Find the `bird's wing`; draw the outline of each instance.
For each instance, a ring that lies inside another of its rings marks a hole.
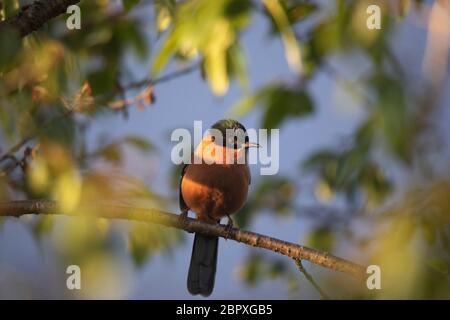
[[[187,205],[184,200],[182,193],[181,187],[183,178],[185,173],[188,166],[188,164],[184,164],[182,168],[181,175],[181,177],[179,187],[179,205],[181,212],[187,212],[189,209]]]

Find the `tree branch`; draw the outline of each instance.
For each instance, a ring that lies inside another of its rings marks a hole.
[[[135,208],[122,206],[108,205],[89,205],[80,208],[79,212],[96,210],[96,217],[111,219],[121,219],[152,223],[160,224],[166,226],[184,230],[190,232],[194,232],[226,238],[252,246],[269,250],[292,258],[296,261],[301,260],[307,260],[315,264],[326,268],[345,273],[357,278],[361,279],[365,278],[366,271],[365,267],[352,262],[332,255],[328,253],[260,234],[235,228],[229,230],[226,226],[218,224],[210,224],[191,218],[182,219],[179,215],[154,209]],[[28,214],[62,214],[60,211],[56,202],[44,200],[28,200],[24,201],[0,202],[0,216],[7,216],[18,217]],[[83,214],[71,214],[79,216]]]
[[[81,0],[48,0],[46,1],[36,0],[31,4],[22,7],[17,15],[9,18],[7,20],[0,22],[0,32],[5,29],[11,27],[19,32],[20,36],[23,37],[40,28],[48,21],[57,16],[66,12],[68,6],[79,3]]]

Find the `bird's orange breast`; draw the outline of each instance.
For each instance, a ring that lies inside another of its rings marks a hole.
[[[242,208],[247,198],[250,176],[248,166],[244,164],[234,164],[230,165],[216,164],[192,164],[187,167],[181,184],[181,191],[185,202],[190,209],[197,214],[198,218],[202,220],[210,220],[209,218],[217,220],[227,215],[234,214]]]

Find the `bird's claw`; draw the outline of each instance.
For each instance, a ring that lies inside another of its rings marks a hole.
[[[226,228],[226,231],[225,240],[228,240],[231,234],[231,232],[233,228],[234,223],[233,222],[232,218],[228,215],[227,214],[228,219],[227,224],[225,228]]]
[[[188,212],[186,211],[182,212],[181,212],[178,218],[179,219],[181,224],[182,224],[183,229],[190,233],[194,233],[192,231],[186,230],[186,229],[188,222]]]

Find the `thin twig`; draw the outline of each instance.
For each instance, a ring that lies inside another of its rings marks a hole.
[[[140,88],[141,87],[146,86],[150,86],[162,83],[167,82],[175,78],[191,73],[199,68],[199,64],[195,64],[193,65],[173,72],[155,79],[152,79],[146,78],[139,81],[133,82],[122,86],[123,90]]]
[[[320,294],[322,298],[322,299],[327,300],[331,299],[330,298],[320,287],[316,282],[313,277],[309,274],[303,266],[302,261],[301,259],[294,259],[298,268],[299,269],[301,273],[303,273],[305,277],[314,287]]]
[[[181,219],[179,215],[154,209],[135,208],[122,206],[110,205],[93,204],[80,206],[76,213],[69,214],[79,216],[83,214],[77,212],[85,212],[84,217],[88,211],[96,217],[111,219],[121,219],[160,224],[166,226],[184,230],[190,232],[194,232],[221,237],[239,242],[255,247],[266,249],[289,257],[297,260],[302,259],[329,269],[345,273],[359,279],[364,279],[366,275],[366,267],[321,251],[260,234],[235,228],[229,229],[226,225],[205,223],[196,219],[188,218]],[[24,201],[0,202],[0,216],[9,216],[18,217],[28,214],[64,214],[60,210],[56,202],[44,200],[28,200]]]

